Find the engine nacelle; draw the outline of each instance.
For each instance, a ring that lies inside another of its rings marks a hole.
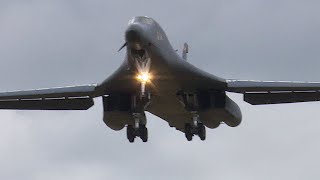
[[[133,121],[133,117],[131,111],[130,113],[131,107],[131,96],[126,94],[117,94],[115,95],[110,95],[106,97],[103,97],[103,105],[104,109],[103,120],[107,126],[114,130],[120,130],[124,128],[129,121]]]
[[[106,97],[103,97],[103,103],[104,111],[103,120],[107,126],[114,130],[119,130],[123,129],[126,125],[135,125],[135,119],[139,118],[140,123],[144,125],[146,125],[146,117],[144,112],[138,112],[136,111],[137,105],[137,96],[133,96],[129,94],[113,94]]]
[[[238,126],[241,123],[242,117],[241,111],[238,105],[233,101],[223,92],[202,92],[197,95],[198,96],[199,110],[199,115],[201,120],[207,127],[211,128],[215,128],[217,127],[223,122],[229,126],[232,127]]]

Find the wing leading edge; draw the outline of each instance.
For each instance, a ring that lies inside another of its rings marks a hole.
[[[96,85],[87,85],[83,86],[62,87],[58,88],[38,89],[34,90],[20,91],[6,92],[0,93],[0,109],[8,109],[31,110],[84,110],[88,109],[94,105],[93,98],[95,97],[95,93]]]
[[[240,93],[244,94],[244,101],[245,101],[253,105],[270,104],[293,103],[297,102],[301,102],[320,101],[320,83],[308,82],[294,82],[272,81],[256,81],[234,80],[228,80],[227,82],[228,86],[227,91],[230,92]]]

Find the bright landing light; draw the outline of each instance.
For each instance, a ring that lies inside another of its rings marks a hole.
[[[137,79],[142,82],[145,83],[149,81],[150,81],[151,77],[151,75],[150,74],[146,72],[141,72],[143,73],[138,74]]]

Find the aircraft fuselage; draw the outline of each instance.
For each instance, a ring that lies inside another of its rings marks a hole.
[[[121,67],[110,77],[105,82],[100,85],[101,90],[108,89],[108,92],[103,92],[110,95],[104,101],[105,106],[113,107],[111,99],[119,99],[114,101],[121,102],[124,104],[131,104],[138,101],[141,92],[146,96],[150,96],[150,101],[139,110],[131,107],[119,109],[105,108],[104,121],[111,128],[115,130],[120,130],[128,124],[135,125],[135,120],[136,110],[140,113],[144,123],[146,123],[144,111],[147,111],[167,121],[171,127],[176,127],[178,130],[185,131],[185,124],[192,124],[195,118],[201,119],[201,123],[210,128],[217,128],[223,121],[230,126],[236,126],[240,124],[241,120],[241,113],[239,107],[229,98],[225,95],[226,83],[224,79],[212,75],[197,68],[178,55],[176,51],[171,45],[165,33],[158,23],[152,19],[147,17],[136,17],[131,20],[125,33],[126,49],[126,57]],[[113,86],[118,81],[125,84]],[[146,82],[140,81],[145,75]]]

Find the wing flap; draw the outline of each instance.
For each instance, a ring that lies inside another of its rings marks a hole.
[[[88,109],[94,105],[93,97],[96,97],[95,85],[87,85],[85,86],[77,86],[56,88],[40,89],[33,90],[19,91],[6,92],[0,93],[0,109],[6,109],[29,110],[84,110]]]
[[[63,98],[68,97],[66,98],[73,97],[93,97],[94,95],[95,90],[96,86],[94,85],[84,85],[86,86],[81,86],[63,87],[57,88],[39,89],[22,91],[18,91],[6,92],[0,93],[0,100],[15,100],[28,99],[49,98]]]
[[[93,106],[94,102],[92,98],[76,98],[72,99],[47,99],[43,100],[39,99],[25,100],[1,100],[0,103],[0,109],[6,109],[27,110],[86,110]]]
[[[244,94],[244,101],[245,101],[253,105],[272,104],[288,103],[305,102],[316,101],[320,101],[320,93],[318,92],[286,92],[288,93],[282,92],[284,93],[248,93]]]
[[[229,80],[227,81],[228,87],[227,91],[232,92],[240,93],[253,92],[281,92],[290,91],[288,92],[297,91],[315,91],[320,90],[320,83],[308,82],[295,82],[275,81],[258,81],[238,80]]]
[[[270,104],[293,103],[297,102],[301,102],[320,101],[320,83],[310,82],[295,82],[273,81],[257,81],[235,80],[228,80],[227,82],[228,86],[227,91],[231,92],[240,93],[244,93],[244,101],[245,101],[253,105]]]

